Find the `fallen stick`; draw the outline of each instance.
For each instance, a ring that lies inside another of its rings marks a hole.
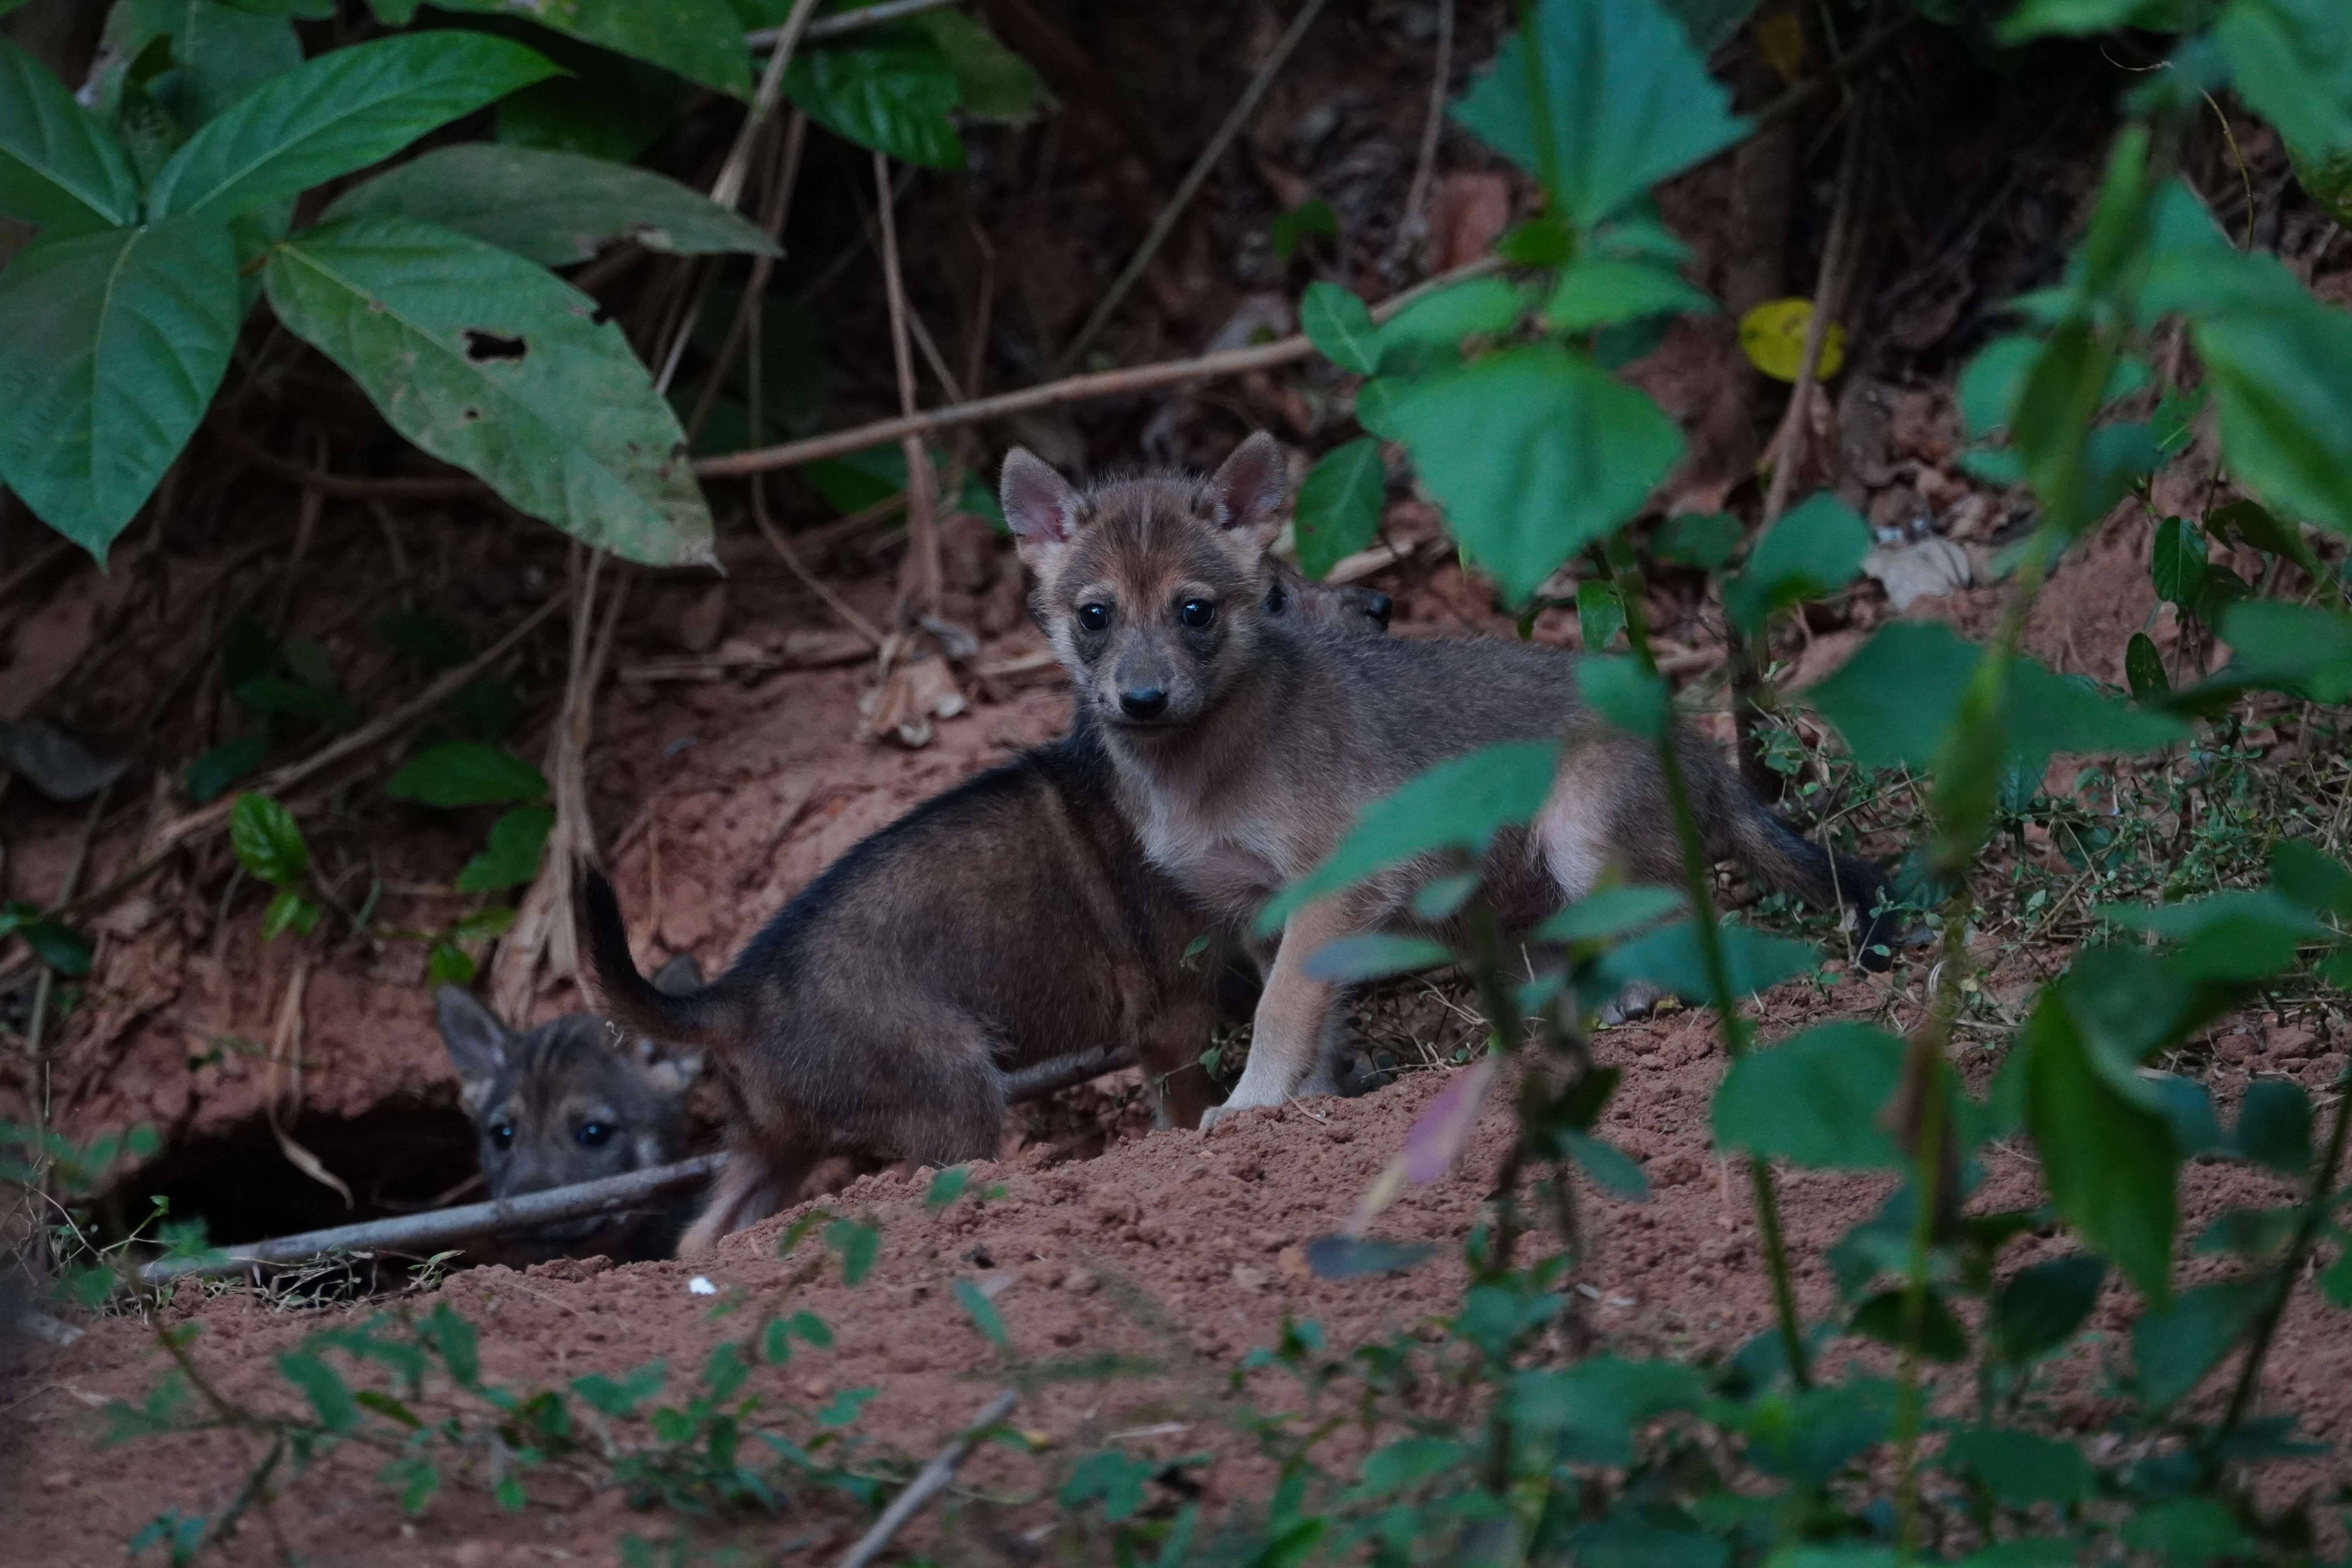
[[[1005,1092],[1008,1104],[1040,1099],[1118,1069],[1135,1065],[1134,1054],[1121,1047],[1113,1047],[1034,1066],[1013,1072],[1007,1077]]]
[[[1150,391],[1194,380],[1234,376],[1302,360],[1317,352],[1305,335],[1295,335],[1262,344],[1179,360],[1079,374],[1025,388],[774,446],[697,460],[694,471],[702,479],[740,477],[799,465],[899,441],[903,438],[1070,402]],[[1374,321],[1386,321],[1421,297],[1438,289],[1499,269],[1501,259],[1488,256],[1429,279],[1373,307]]]
[[[1017,1390],[1007,1389],[995,1395],[978,1414],[972,1423],[943,1447],[892,1501],[864,1537],[840,1560],[839,1568],[866,1568],[888,1545],[894,1537],[934,1497],[948,1487],[959,1467],[969,1456],[987,1430],[1003,1420],[1018,1398]]]
[[[250,1266],[298,1263],[331,1253],[373,1250],[421,1251],[464,1240],[629,1208],[662,1194],[701,1183],[726,1162],[726,1153],[719,1152],[614,1177],[502,1199],[340,1226],[233,1247],[199,1258],[157,1259],[140,1268],[140,1281],[154,1286],[184,1277],[211,1277],[238,1272]]]

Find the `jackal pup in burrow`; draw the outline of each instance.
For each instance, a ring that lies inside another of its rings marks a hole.
[[[1150,862],[1114,802],[1109,765],[1092,725],[1083,720],[1063,742],[1034,749],[926,803],[856,845],[774,917],[715,982],[688,996],[667,995],[639,976],[611,884],[583,868],[575,916],[606,1011],[652,1037],[709,1047],[725,1100],[730,1160],[677,1249],[683,1257],[790,1204],[814,1164],[830,1152],[854,1152],[944,1166],[996,1154],[1008,1103],[1026,1079],[1085,1055],[1131,1051],[1155,1086],[1163,1121],[1195,1126],[1215,1092],[1198,1059],[1216,1017],[1255,1002],[1255,976],[1237,952],[1194,947],[1213,923]],[[1375,637],[1387,628],[1387,595],[1317,584],[1277,572],[1255,586],[1263,619],[1314,641]]]
[[[1271,543],[1287,488],[1281,448],[1262,432],[1248,437],[1208,479],[1160,472],[1076,489],[1042,460],[1016,447],[1002,469],[1003,509],[1034,580],[1031,606],[1074,682],[1080,718],[1097,726],[1119,803],[1152,860],[1214,913],[1236,925],[1324,858],[1366,805],[1436,763],[1498,741],[1558,738],[1565,743],[1547,805],[1529,829],[1502,837],[1484,868],[1489,890],[1511,919],[1530,921],[1590,891],[1611,869],[1633,881],[1680,884],[1681,860],[1654,747],[1594,719],[1580,698],[1572,654],[1493,638],[1345,640],[1300,636],[1296,622],[1265,615]],[[1283,929],[1265,974],[1248,1063],[1224,1110],[1278,1104],[1292,1094],[1328,1091],[1344,1012],[1337,988],[1305,973],[1305,960],[1342,935],[1405,925],[1411,894],[1432,868],[1417,863],[1297,910]],[[1813,846],[1758,802],[1706,740],[1680,731],[1675,744],[1709,855],[1736,861],[1763,883],[1822,905],[1861,910],[1864,963],[1885,967],[1884,877],[1871,865]]]
[[[685,1157],[688,1135],[686,1099],[701,1068],[701,1057],[626,1033],[584,1013],[567,1016],[518,1034],[472,994],[446,984],[436,993],[436,1024],[459,1076],[461,1102],[477,1127],[480,1164],[491,1198],[517,1196],[671,1163]],[[516,1236],[496,1250],[529,1261],[567,1255],[633,1261],[668,1257],[694,1206],[693,1194],[621,1212],[558,1223]],[[682,954],[664,966],[652,983],[668,994],[691,993],[702,983],[693,958]]]

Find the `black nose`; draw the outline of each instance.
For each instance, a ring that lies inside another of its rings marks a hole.
[[[1386,593],[1375,592],[1370,595],[1368,604],[1368,611],[1373,620],[1384,630],[1390,626],[1393,606],[1392,600]]]
[[[1157,718],[1166,710],[1168,703],[1167,694],[1163,689],[1124,689],[1120,694],[1120,704],[1125,713],[1133,719],[1147,720]]]

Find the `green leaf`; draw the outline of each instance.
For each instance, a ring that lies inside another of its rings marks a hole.
[[[2203,1284],[2189,1289],[2168,1303],[2146,1310],[2133,1326],[2133,1352],[2142,1396],[2154,1410],[2160,1412],[2194,1389],[2234,1346],[2278,1288],[2273,1276],[2262,1275]]]
[[[1531,933],[1536,940],[1548,942],[1591,942],[1611,939],[1654,923],[1684,907],[1684,894],[1676,889],[1652,885],[1633,885],[1601,889],[1546,918]]]
[[[2232,659],[2218,680],[2230,685],[2285,689],[2327,704],[2352,699],[2352,616],[2307,605],[2255,599],[2229,605],[2220,613],[2221,633],[2232,650]]]
[[[73,978],[88,974],[94,956],[90,942],[63,923],[44,914],[38,906],[20,900],[0,905],[0,939],[12,934],[22,937],[37,956],[58,973]],[[5,1146],[5,1139],[0,1137],[0,1146]]]
[[[1685,514],[1669,519],[1651,539],[1652,552],[1663,563],[1688,566],[1707,574],[1717,573],[1732,560],[1744,538],[1744,529],[1737,518],[1724,514]]]
[[[1057,1492],[1055,1500],[1063,1509],[1076,1510],[1098,1499],[1105,1521],[1116,1522],[1138,1513],[1145,1501],[1145,1486],[1161,1468],[1156,1460],[1130,1456],[1114,1447],[1089,1454],[1074,1464]],[[1377,1453],[1366,1460],[1366,1469],[1381,1456]]]
[[[1662,180],[1727,147],[1746,133],[1746,122],[1728,113],[1729,94],[1711,78],[1682,29],[1657,5],[1613,0],[1538,0],[1530,31],[1507,35],[1492,63],[1452,110],[1457,122],[1544,183],[1560,216],[1587,230]]]
[[[381,160],[428,132],[553,72],[551,62],[519,44],[479,32],[450,29],[398,36],[328,52],[268,81],[195,132],[158,174],[149,193],[149,210],[161,218],[202,212],[217,223]]]
[[[1010,1342],[1002,1316],[992,1303],[971,1280],[960,1277],[952,1281],[951,1289],[953,1295],[977,1330],[998,1350],[1010,1352]]]
[[[301,936],[307,936],[315,928],[320,914],[320,907],[290,888],[284,888],[275,894],[263,912],[260,930],[263,941],[272,941],[289,929]]]
[[[2026,1052],[2025,1117],[2054,1207],[2087,1242],[2107,1254],[2151,1301],[2167,1300],[2171,1248],[2177,1223],[2176,1179],[2179,1157],[2164,1118],[2119,1094],[2093,1064],[2082,1033],[2056,996],[2045,992],[2019,1036],[2016,1048]]]
[[[291,814],[280,804],[264,795],[248,793],[240,795],[233,804],[230,820],[230,837],[235,854],[247,873],[270,885],[286,889],[301,879],[309,870],[310,858],[304,838]]]
[[[2179,517],[2167,517],[2160,521],[2152,539],[2150,577],[2158,598],[2192,612],[2201,600],[2208,561],[2206,539],[2200,528]]]
[[[269,751],[269,738],[266,731],[257,731],[210,749],[191,764],[184,776],[184,789],[193,804],[206,805],[260,765]]]
[[[2096,1303],[2107,1266],[2097,1257],[2081,1254],[2042,1261],[2020,1269],[1995,1294],[1987,1319],[1988,1336],[2003,1362],[2019,1366],[2061,1348],[2084,1321]]]
[[[1604,653],[1627,625],[1622,595],[1614,583],[1593,577],[1578,584],[1576,602],[1581,648],[1588,654]]]
[[[1299,485],[1295,515],[1295,529],[1300,570],[1310,579],[1320,580],[1339,560],[1369,546],[1377,533],[1381,516],[1387,476],[1378,439],[1367,437],[1349,442],[1326,454],[1311,468]]]
[[[203,0],[120,0],[109,15],[102,44],[116,59],[99,73],[100,106],[121,100],[142,56],[158,38],[167,38],[170,66],[140,87],[181,131],[195,129],[269,79],[299,65],[304,58],[299,37],[285,16],[267,14],[263,8]]]
[[[2171,687],[2159,654],[2153,642],[2145,633],[2135,632],[2127,642],[2125,661],[2127,684],[2136,701],[2145,702],[2158,701],[2171,694]]]
[[[140,195],[138,180],[121,145],[37,58],[6,37],[0,37],[0,212],[54,231],[57,237],[99,226],[129,226],[138,219]]]
[[[1696,1368],[1668,1361],[1637,1362],[1605,1354],[1587,1357],[1561,1370],[1527,1370],[1514,1375],[1506,1396],[1512,1423],[1528,1431],[1562,1439],[1562,1460],[1622,1468],[1635,1463],[1634,1434],[1662,1415],[1697,1405],[1706,1394],[1705,1383]]]
[[[870,1272],[879,1255],[880,1232],[874,1225],[861,1220],[843,1219],[826,1224],[822,1236],[826,1245],[841,1255],[843,1283],[854,1287],[860,1284]]]
[[[960,10],[944,7],[922,13],[918,21],[950,64],[961,89],[961,110],[970,117],[1002,124],[1025,124],[1054,105],[1054,99],[1034,68],[1018,55],[1007,48],[985,25]]]
[[[1574,673],[1581,696],[1597,716],[1616,728],[1646,740],[1656,741],[1665,734],[1671,721],[1671,696],[1662,677],[1630,656],[1588,654],[1576,663]]]
[[[2176,1497],[2143,1510],[2129,1521],[2121,1532],[2125,1543],[2144,1552],[2159,1553],[2175,1562],[2194,1563],[2242,1556],[2252,1544],[2228,1507],[2218,1501],[2204,1497]]]
[[[1310,1239],[1304,1251],[1310,1268],[1318,1278],[1339,1280],[1405,1273],[1429,1258],[1437,1250],[1432,1243],[1401,1242],[1331,1234]]]
[[[337,691],[266,673],[236,683],[230,693],[247,710],[257,715],[286,715],[336,728],[348,728],[359,722],[359,710]]]
[[[2003,45],[2016,45],[2042,36],[2083,36],[2128,27],[2178,29],[2181,0],[2023,0],[1999,26],[1995,36]]]
[[[1318,351],[1339,368],[1364,375],[1375,374],[1380,365],[1380,329],[1372,321],[1363,300],[1340,285],[1320,280],[1309,285],[1300,301],[1301,328]]]
[[[595,302],[515,255],[431,226],[381,218],[320,225],[279,246],[268,265],[268,293],[282,322],[350,372],[394,426],[429,453],[473,471],[515,506],[599,547],[648,565],[711,562],[709,516],[684,453],[683,430],[614,321],[597,325]]]
[[[2169,963],[2177,973],[2192,980],[2237,981],[2258,979],[2293,967],[2301,945],[2326,939],[2332,933],[2308,910],[2272,889],[2230,890],[2196,900],[2161,906],[2102,906],[2097,912],[2106,920],[2181,941]]]
[[[625,238],[667,254],[779,254],[774,245],[758,226],[682,184],[649,171],[572,153],[530,147],[474,142],[438,148],[348,191],[326,209],[322,219],[395,217],[433,223],[552,268],[592,259],[605,244]]]
[[[1903,1289],[1890,1289],[1874,1294],[1856,1310],[1847,1324],[1849,1331],[1874,1339],[1890,1346],[1913,1348],[1926,1360],[1949,1364],[1967,1359],[1968,1346],[1966,1332],[1939,1292],[1931,1289],[1927,1293],[1916,1333],[1910,1321]]]
[[[2273,847],[2270,868],[2273,885],[2282,894],[2307,909],[2332,913],[2341,920],[2352,922],[2352,869],[2300,840],[2285,839]]]
[[[2221,309],[2191,310],[2195,346],[2213,388],[2222,447],[2234,479],[2273,509],[2352,534],[2352,473],[2336,458],[2352,439],[2352,314],[2319,304],[2270,256],[2237,257],[2215,264],[2236,270],[2242,291]]]
[[[446,942],[433,943],[428,952],[427,979],[432,985],[452,984],[463,987],[471,984],[478,971],[477,961],[461,948]]]
[[[1907,1161],[1880,1122],[1903,1078],[1904,1043],[1879,1029],[1861,1024],[1839,1023],[1814,1026],[1771,1048],[1752,1050],[1731,1063],[1715,1095],[1712,1119],[1717,1145],[1815,1169],[1905,1169]]]
[[[2276,1079],[2258,1079],[2247,1087],[2231,1140],[2237,1152],[2249,1161],[2292,1179],[2304,1177],[2311,1163],[2312,1105],[2305,1090],[2295,1083]]]
[[[1549,792],[1559,750],[1556,741],[1518,741],[1496,743],[1436,765],[1365,807],[1350,830],[1322,863],[1272,900],[1257,916],[1256,928],[1263,935],[1276,932],[1291,912],[1316,899],[1345,889],[1381,870],[1440,848],[1455,847],[1478,854],[1502,827],[1531,821]]]
[[[1333,984],[1349,984],[1413,973],[1448,963],[1453,956],[1444,945],[1424,939],[1383,933],[1368,933],[1339,939],[1308,955],[1302,967],[1310,977]]]
[[[306,1396],[322,1426],[332,1432],[349,1431],[358,1424],[359,1410],[342,1376],[317,1355],[304,1349],[282,1352],[275,1359],[282,1374]]]
[[[1588,1133],[1568,1131],[1554,1133],[1562,1148],[1598,1186],[1624,1202],[1645,1201],[1650,1190],[1645,1173],[1638,1163],[1613,1144]]]
[[[1948,1436],[1938,1464],[1971,1476],[2006,1507],[2025,1508],[2040,1501],[2063,1505],[2088,1502],[2095,1496],[2096,1475],[2089,1460],[2074,1443],[2013,1429],[1974,1427]]]
[[[950,117],[963,91],[953,65],[940,48],[919,33],[891,32],[887,37],[802,48],[787,66],[783,86],[786,95],[816,122],[856,143],[910,163],[940,169],[961,169],[965,153]]]
[[[539,26],[661,68],[676,75],[744,100],[751,96],[751,59],[742,25],[728,0],[664,0],[657,5],[635,0],[431,0],[438,9],[522,17]]]
[[[1450,527],[1515,605],[1523,603],[1568,556],[1612,532],[1636,511],[1684,450],[1680,431],[1646,395],[1606,375],[1589,360],[1550,342],[1512,348],[1412,379],[1389,395],[1379,429],[1408,446],[1423,482],[1445,510]]]
[[[486,850],[469,859],[456,879],[455,890],[463,893],[487,892],[528,884],[537,878],[543,847],[556,817],[552,806],[525,805],[504,813],[492,824]]]
[[[1633,940],[1607,953],[1597,965],[1595,994],[1604,995],[1636,982],[1647,982],[1694,1005],[1713,1005],[1714,1000],[1693,920],[1685,919]],[[1734,998],[1745,998],[1816,966],[1821,955],[1810,943],[1760,932],[1728,918],[1719,922],[1718,930]]]
[[[1668,269],[1643,263],[1602,258],[1592,258],[1575,262],[1562,272],[1543,310],[1545,322],[1556,330],[1584,332],[1600,326],[1669,314],[1712,313],[1718,308],[1714,300]]]
[[[1756,542],[1741,572],[1724,584],[1726,610],[1740,631],[1753,636],[1771,613],[1801,602],[1825,597],[1853,582],[1871,544],[1868,528],[1833,492],[1823,490],[1813,495],[1780,517]]]
[[[1460,347],[1466,339],[1506,335],[1515,327],[1523,309],[1518,289],[1504,279],[1489,276],[1464,280],[1423,296],[1378,328],[1379,369],[1391,374],[1436,366],[1458,359]]]
[[[2241,500],[2214,510],[2205,521],[2215,536],[2225,540],[2235,538],[2259,551],[2297,562],[2315,581],[2323,580],[2327,574],[2295,525],[2283,521],[2256,502]]]
[[[2214,23],[2213,35],[2232,68],[2232,86],[2254,111],[2272,123],[2289,143],[2298,147],[2334,151],[2352,148],[2352,32],[2347,31],[2341,8],[2331,0],[2231,0]]]
[[[871,1387],[843,1390],[836,1392],[824,1406],[815,1413],[814,1418],[821,1426],[831,1428],[844,1427],[855,1423],[864,1406],[879,1391]]]
[[[545,796],[549,785],[538,767],[499,748],[467,741],[452,741],[432,746],[411,759],[387,784],[386,790],[392,796],[445,808],[488,804],[538,801]]]
[[[154,488],[198,424],[227,366],[240,315],[233,248],[225,228],[193,221],[37,240],[17,253],[0,278],[0,476],[41,518],[99,560]]]
[[[937,1172],[929,1185],[924,1200],[925,1207],[935,1212],[951,1205],[962,1195],[970,1182],[971,1169],[969,1165],[957,1165]]]

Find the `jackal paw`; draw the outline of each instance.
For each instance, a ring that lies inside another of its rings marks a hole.
[[[1225,1117],[1243,1110],[1282,1105],[1288,1097],[1279,1092],[1270,1093],[1244,1082],[1239,1084],[1224,1102],[1203,1112],[1200,1124],[1202,1131],[1206,1131]]]

